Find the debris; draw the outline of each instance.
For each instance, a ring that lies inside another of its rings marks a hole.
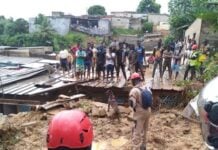
[[[22,127],[25,127],[32,126],[38,123],[37,121],[33,121],[33,122],[24,123],[20,126]]]
[[[106,117],[107,115],[106,110],[103,108],[93,107],[92,110],[92,116],[95,117]]]
[[[69,97],[66,98],[68,99],[59,99],[55,101],[49,102],[45,103],[47,104],[41,105],[36,106],[36,110],[48,110],[52,108],[58,107],[59,106],[63,106],[67,107],[69,105],[64,104],[73,100],[76,100],[85,96],[84,94],[79,94]],[[63,95],[62,96],[63,98]]]

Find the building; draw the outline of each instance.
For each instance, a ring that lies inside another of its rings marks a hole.
[[[70,31],[74,30],[89,34],[94,35],[101,35],[99,36],[110,34],[111,30],[111,24],[109,20],[102,18],[98,17],[86,16],[77,17],[70,15],[66,15],[62,12],[52,12],[52,16],[48,16],[48,18],[52,27],[55,31],[61,35],[65,35],[69,33]],[[38,25],[35,24],[35,18],[30,18],[29,21],[29,32],[35,32],[39,29]]]
[[[48,20],[49,20],[51,25],[53,29],[61,35],[67,35],[65,34],[69,33],[70,30],[71,18],[74,16],[70,15],[64,15],[64,13],[62,12],[52,12],[52,16],[48,16]],[[35,32],[39,29],[39,26],[35,24],[35,18],[30,18],[29,21],[29,31],[30,33]]]
[[[168,24],[169,20],[169,15],[165,14],[148,14],[148,22],[150,22],[154,24],[155,25],[160,25],[160,22],[165,22],[166,23],[167,22]]]
[[[141,30],[142,28],[142,19],[138,18],[121,17],[119,17],[113,16],[111,19],[111,24],[113,28],[121,28],[128,29]]]
[[[125,11],[121,12],[111,12],[111,15],[117,17],[121,17],[136,18],[147,19],[147,14],[134,12],[130,11]]]
[[[206,39],[208,40],[210,45],[216,47],[218,47],[218,32],[214,32],[213,28],[212,27],[209,23],[209,22],[203,20],[198,18],[198,19],[195,20],[188,28],[185,32],[185,38],[186,40],[191,39],[195,39],[198,45],[202,44]]]

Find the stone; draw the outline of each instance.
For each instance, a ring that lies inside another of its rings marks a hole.
[[[44,113],[40,119],[41,120],[47,120],[48,118],[46,113]]]
[[[118,106],[120,113],[130,114],[131,113],[131,109],[127,107],[119,106]]]
[[[183,134],[189,134],[191,130],[189,129],[191,128],[187,128],[183,130]]]
[[[107,115],[106,110],[104,108],[92,107],[92,116],[95,117],[106,117]]]

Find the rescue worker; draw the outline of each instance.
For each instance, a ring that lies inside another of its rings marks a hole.
[[[54,116],[49,125],[47,135],[47,146],[48,150],[91,150],[91,148],[93,137],[93,128],[91,123],[89,119],[86,114],[78,110],[67,110],[59,113]]]
[[[129,94],[129,102],[131,107],[132,107],[134,113],[133,116],[134,121],[135,119],[134,129],[133,127],[132,148],[134,150],[145,150],[146,148],[146,136],[148,128],[150,115],[151,115],[151,108],[150,106],[145,109],[142,105],[143,105],[142,98],[142,93],[141,89],[145,89],[145,87],[142,82],[142,80],[139,74],[137,73],[133,73],[131,76],[131,80],[134,87],[132,89]],[[146,88],[149,90],[149,91],[151,95],[151,92],[149,88]]]
[[[196,74],[196,70],[199,66],[200,67],[199,57],[200,55],[200,50],[199,52],[198,47],[196,44],[192,46],[192,49],[193,51],[190,57],[188,65],[187,64],[186,70],[184,75],[184,79],[185,81],[188,76],[189,71],[191,71],[191,75],[190,80],[193,80]]]
[[[217,150],[218,148],[218,95],[217,91],[218,87],[218,77],[217,77],[211,81],[204,87],[199,96],[197,103],[200,120],[201,124],[203,140],[204,140],[207,147],[211,150]]]

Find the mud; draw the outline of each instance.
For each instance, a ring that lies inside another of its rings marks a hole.
[[[205,149],[201,137],[200,128],[198,124],[189,122],[181,117],[180,113],[183,110],[178,110],[172,109],[170,110],[162,109],[157,112],[153,112],[153,113],[150,119],[150,123],[148,135],[147,150],[201,150]],[[64,109],[60,108],[45,112],[35,112],[21,113],[14,115],[7,116],[3,123],[1,123],[0,128],[0,150],[42,150],[46,149],[46,133],[49,121],[53,115]],[[107,105],[100,103],[91,102],[86,100],[82,100],[74,104],[73,104],[75,108],[79,108],[88,113],[91,119],[94,126],[94,135],[93,150],[131,150],[131,134],[133,122],[132,123],[131,112],[128,108],[122,107],[121,121],[110,119],[108,118],[109,112],[105,115],[99,114],[102,117],[98,117],[98,114],[93,117],[92,116],[92,109],[106,109]]]

